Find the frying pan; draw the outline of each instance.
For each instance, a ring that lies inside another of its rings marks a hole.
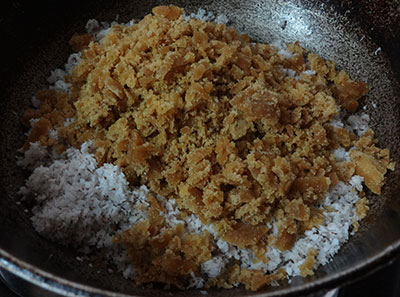
[[[200,7],[217,14],[224,13],[230,21],[229,25],[242,32],[246,32],[256,41],[265,42],[280,39],[290,42],[298,40],[301,45],[329,59],[336,61],[339,68],[343,69],[355,79],[366,81],[372,89],[362,103],[372,119],[371,125],[375,131],[381,147],[389,147],[393,158],[398,164],[395,171],[388,174],[383,194],[379,197],[370,194],[371,208],[360,229],[340,251],[330,263],[318,269],[313,277],[304,278],[293,278],[290,283],[285,281],[278,287],[270,287],[254,293],[240,287],[229,290],[209,289],[208,294],[214,296],[297,296],[331,288],[345,284],[392,261],[398,256],[400,248],[400,91],[399,85],[400,61],[400,6],[399,1],[374,0],[312,1],[293,0],[285,1],[262,0],[202,1],[141,1],[137,0],[115,1],[5,1],[0,20],[2,47],[6,51],[2,56],[1,78],[0,135],[0,267],[48,290],[70,296],[192,296],[203,296],[204,292],[137,288],[129,281],[99,265],[90,268],[86,263],[79,261],[74,251],[41,238],[33,229],[29,220],[29,205],[16,205],[18,197],[16,193],[28,174],[15,165],[16,150],[24,143],[24,131],[20,119],[35,91],[46,86],[46,78],[52,69],[62,66],[71,52],[67,42],[74,32],[83,32],[86,21],[91,18],[111,22],[118,15],[121,22],[143,17],[156,5],[171,3],[185,8],[187,12],[195,12]]]

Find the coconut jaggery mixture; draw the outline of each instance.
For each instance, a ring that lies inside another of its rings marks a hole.
[[[27,110],[24,121],[37,120],[29,135],[25,149],[38,140],[44,146],[56,148],[60,153],[70,145],[79,148],[84,141],[94,140],[96,158],[99,164],[112,163],[121,167],[131,185],[145,184],[155,193],[177,201],[182,217],[194,214],[205,224],[211,224],[222,240],[239,247],[252,249],[258,261],[269,261],[264,256],[269,246],[285,251],[291,248],[300,235],[324,222],[324,212],[318,206],[328,190],[340,181],[347,181],[354,175],[360,175],[371,192],[380,194],[386,169],[393,169],[388,150],[377,148],[373,132],[369,130],[360,137],[343,128],[336,128],[330,123],[340,111],[353,112],[357,110],[359,99],[369,91],[365,83],[351,80],[345,72],[336,70],[335,63],[308,52],[297,43],[287,45],[290,55],[279,54],[277,49],[267,44],[252,43],[249,37],[225,26],[194,19],[185,20],[182,9],[170,6],[160,6],[133,27],[115,25],[99,43],[89,35],[74,36],[71,40],[72,47],[82,51],[82,61],[67,79],[71,84],[70,93],[42,89],[35,97],[41,102],[39,110]],[[212,258],[215,246],[209,233],[186,235],[181,227],[169,228],[160,213],[166,210],[150,195],[150,216],[122,234],[116,235],[115,242],[127,246],[132,261],[140,272],[136,278],[138,284],[157,282],[183,287],[190,276],[199,272],[199,265]],[[217,279],[209,280],[208,286],[231,287],[238,282],[253,290],[286,276],[283,272],[267,275],[261,270],[241,269],[239,263],[234,263]],[[316,251],[310,248],[307,259],[300,267],[303,276],[311,275]],[[338,162],[333,151],[340,147],[351,150],[349,160]],[[356,206],[361,217],[368,209],[365,199]],[[57,139],[48,135],[51,128],[58,131]],[[63,125],[69,118],[76,118],[70,125]],[[272,231],[272,222],[277,226],[277,232]]]

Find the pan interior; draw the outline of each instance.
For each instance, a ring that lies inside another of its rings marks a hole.
[[[83,32],[87,20],[93,18],[110,22],[119,16],[119,21],[126,22],[133,18],[140,18],[150,12],[152,7],[161,4],[161,1],[88,1],[84,3],[62,1],[55,4],[40,4],[39,15],[34,14],[29,5],[17,1],[10,5],[10,16],[6,17],[4,29],[10,40],[8,52],[10,58],[6,60],[3,69],[15,69],[11,75],[2,70],[3,94],[1,102],[1,128],[0,161],[2,168],[0,175],[0,187],[2,195],[0,202],[0,249],[29,264],[67,280],[101,289],[135,295],[154,296],[167,296],[171,292],[155,289],[139,289],[116,273],[109,273],[105,267],[91,268],[76,259],[77,254],[71,250],[45,240],[35,233],[24,210],[28,206],[15,204],[18,198],[16,193],[28,174],[16,166],[16,153],[24,141],[24,129],[19,121],[36,90],[46,87],[46,79],[51,70],[63,65],[71,52],[67,42],[74,32]],[[299,41],[302,46],[328,59],[336,61],[339,68],[349,73],[352,78],[367,82],[372,89],[362,103],[372,119],[371,125],[376,133],[380,146],[389,148],[394,160],[398,165],[400,160],[400,106],[399,81],[396,75],[400,69],[393,69],[385,50],[377,51],[378,46],[351,16],[345,16],[340,5],[326,4],[322,1],[262,1],[252,0],[244,1],[172,1],[172,3],[185,8],[186,12],[196,12],[200,7],[217,14],[225,14],[230,21],[228,25],[248,34],[256,41],[265,42],[281,39],[287,42]],[[400,171],[399,166],[388,175],[382,196],[369,196],[372,203],[370,213],[364,220],[359,232],[341,249],[332,262],[318,269],[314,276],[305,279],[294,278],[291,283],[284,282],[281,286],[268,288],[260,292],[267,296],[310,289],[325,282],[328,286],[336,285],[335,279],[343,277],[381,258],[383,251],[390,252],[400,246],[400,201],[398,197],[400,190]],[[216,296],[245,296],[254,294],[239,287],[230,291],[218,290],[210,291]],[[200,292],[188,292],[176,291],[177,296],[202,296]],[[65,6],[65,10],[59,8],[62,2]],[[376,107],[371,103],[376,101]]]

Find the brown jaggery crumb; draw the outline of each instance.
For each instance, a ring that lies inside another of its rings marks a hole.
[[[258,270],[241,269],[240,278],[239,278],[241,283],[245,284],[245,288],[250,290],[255,291],[269,284],[274,281],[277,281],[282,279],[287,275],[282,271],[277,272],[279,273],[273,274],[265,274],[265,272]]]
[[[71,99],[68,94],[51,89],[47,89],[45,90],[41,90],[36,93],[36,98],[40,103],[39,109],[30,109],[26,110],[23,116],[23,121],[24,125],[29,126],[29,122],[33,120],[35,121],[30,132],[29,133],[28,138],[23,147],[25,151],[29,148],[30,144],[39,141],[42,146],[54,146],[58,145],[55,141],[49,137],[49,129],[57,129],[64,126],[64,123],[66,119],[74,117],[76,112]]]
[[[334,62],[327,61],[315,54],[309,54],[297,43],[287,45],[293,56],[286,58],[278,54],[276,49],[266,44],[253,44],[247,35],[240,34],[222,24],[208,23],[197,19],[184,20],[182,9],[172,6],[158,6],[134,27],[113,26],[99,44],[88,36],[73,36],[71,45],[82,50],[82,61],[67,79],[72,84],[70,95],[50,90],[39,93],[40,109],[26,111],[24,121],[39,119],[33,128],[25,149],[29,147],[29,141],[38,141],[47,146],[68,144],[78,147],[87,140],[93,140],[96,146],[95,156],[99,164],[110,163],[120,166],[131,184],[145,184],[154,192],[177,201],[182,213],[197,215],[204,224],[212,223],[219,236],[228,242],[242,248],[251,248],[261,261],[268,245],[287,251],[293,246],[298,236],[322,223],[324,219],[323,211],[317,208],[329,188],[341,181],[347,181],[355,174],[361,175],[371,192],[380,193],[386,169],[393,169],[388,150],[376,148],[372,130],[368,131],[360,138],[344,129],[332,127],[330,122],[341,108],[351,112],[357,109],[359,99],[369,90],[365,83],[352,81],[344,71],[337,72]],[[201,264],[211,258],[214,247],[209,233],[193,235],[184,234],[182,225],[170,229],[160,214],[161,209],[154,198],[148,198],[152,201],[149,218],[116,237],[116,242],[127,246],[131,259],[140,272],[135,279],[138,284],[158,282],[184,287],[191,273],[197,273]],[[236,264],[227,269],[218,279],[210,281],[207,286],[231,287],[240,282],[253,291],[284,276],[284,272],[268,275],[261,271],[242,269]],[[340,146],[346,148],[355,147],[348,162],[337,162],[333,150]],[[307,258],[300,268],[302,275],[311,275],[316,252],[311,249]],[[47,138],[48,129],[58,129],[58,144]],[[278,233],[272,236],[266,226],[272,220],[277,221]],[[298,78],[286,76],[281,68],[294,70]],[[316,74],[309,75],[302,73],[307,67],[307,60]],[[356,206],[360,215],[368,209],[365,202]],[[64,119],[76,117],[72,124],[64,128]]]
[[[356,213],[358,217],[362,219],[363,218],[365,217],[369,208],[368,205],[368,201],[365,197],[357,201],[355,205],[356,209]]]
[[[356,144],[357,149],[350,151],[350,157],[355,166],[355,173],[363,177],[366,185],[373,193],[380,194],[387,168],[393,170],[393,164],[390,162],[388,149],[381,149],[375,146],[376,142],[373,131],[369,128],[361,137],[355,144]]]
[[[268,274],[261,270],[243,269],[239,265],[235,264],[230,267],[221,275],[215,279],[211,279],[207,282],[205,287],[207,288],[215,286],[217,287],[229,289],[234,287],[241,283],[245,285],[245,288],[250,290],[255,291],[267,285],[280,280],[284,279],[286,277],[286,273],[283,268],[278,269],[276,273]]]
[[[311,248],[308,250],[307,257],[301,265],[299,266],[300,274],[303,277],[305,277],[309,275],[314,275],[313,268],[313,266],[315,262],[315,258],[318,254],[318,252],[313,248]]]
[[[92,35],[90,34],[74,34],[70,40],[69,44],[74,52],[80,51],[87,47],[94,39]]]

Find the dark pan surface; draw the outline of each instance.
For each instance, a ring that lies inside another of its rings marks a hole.
[[[83,32],[86,21],[91,18],[108,21],[113,21],[118,14],[121,22],[136,18],[140,18],[150,12],[152,7],[159,4],[173,3],[186,8],[186,12],[192,12],[201,7],[213,12],[227,15],[231,26],[250,35],[254,40],[266,42],[278,39],[289,41],[299,40],[301,45],[329,59],[335,60],[339,68],[344,69],[354,78],[365,81],[370,85],[371,91],[364,101],[381,146],[389,147],[394,160],[400,164],[400,94],[399,85],[400,61],[399,57],[400,39],[399,25],[400,14],[398,1],[295,1],[250,0],[244,1],[129,1],[66,1],[4,2],[3,15],[0,19],[2,45],[6,50],[1,66],[0,135],[0,194],[0,265],[32,281],[56,291],[74,296],[78,294],[94,296],[123,296],[118,294],[107,293],[105,290],[133,295],[156,296],[170,296],[171,292],[154,289],[138,289],[117,274],[108,273],[104,266],[92,269],[78,261],[73,251],[44,240],[35,233],[24,210],[27,206],[16,206],[17,192],[27,174],[15,165],[16,150],[24,143],[24,131],[20,122],[22,113],[29,105],[30,99],[38,89],[46,87],[46,79],[52,69],[62,66],[71,52],[67,42],[74,32]],[[398,165],[394,172],[389,173],[382,197],[371,196],[372,208],[360,230],[341,250],[331,263],[319,269],[314,276],[306,279],[294,278],[291,284],[286,283],[254,293],[239,288],[231,290],[211,290],[208,295],[219,296],[272,296],[286,294],[296,295],[340,285],[364,274],[391,260],[400,253],[400,170]],[[204,296],[198,291],[173,291],[175,296]],[[376,101],[376,108],[372,106],[371,101]]]

